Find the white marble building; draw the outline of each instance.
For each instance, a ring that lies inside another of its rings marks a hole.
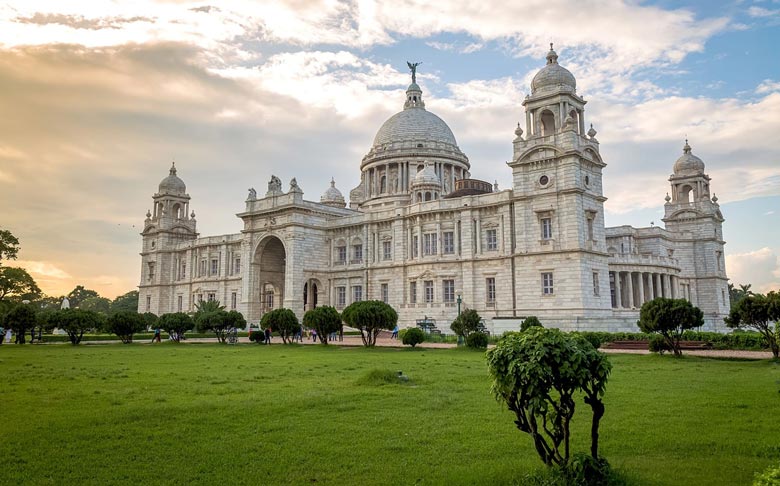
[[[425,317],[436,319],[438,327],[448,332],[460,295],[464,307],[477,309],[493,333],[516,328],[524,316],[537,315],[546,326],[584,330],[635,331],[639,306],[655,296],[684,297],[703,309],[707,329],[721,330],[729,307],[722,238],[722,217],[703,164],[686,143],[683,154],[674,164],[665,206],[664,227],[604,227],[602,177],[605,166],[592,125],[586,131],[584,99],[577,95],[575,76],[557,63],[557,55],[551,48],[545,65],[533,79],[531,95],[525,98],[525,132],[518,123],[513,143],[513,188],[504,190],[470,177],[470,164],[446,123],[425,108],[422,91],[413,78],[402,109],[383,124],[360,165],[362,182],[350,192],[349,208],[333,180],[318,202],[305,200],[294,178],[285,193],[280,180],[273,176],[263,197],[251,191],[240,214],[245,227],[239,234],[199,237],[186,188],[173,166],[153,197],[154,209],[147,213],[143,234],[139,311],[159,314],[194,310],[195,301],[213,299],[241,312],[253,324],[268,310],[281,306],[293,309],[300,318],[312,306],[328,304],[340,309],[359,299],[385,300],[398,311],[401,325],[408,326]]]

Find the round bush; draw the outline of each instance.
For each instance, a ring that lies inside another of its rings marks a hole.
[[[414,348],[418,344],[424,342],[426,339],[426,335],[421,329],[417,328],[410,328],[403,334],[402,341],[403,345],[410,345]]]
[[[470,334],[466,339],[466,343],[468,347],[472,348],[483,349],[487,348],[488,342],[488,338],[487,334],[480,332],[475,332]]]
[[[756,477],[753,483],[753,486],[780,486],[780,465],[775,466],[770,466],[760,474],[756,474]]]
[[[648,346],[650,352],[662,354],[667,351],[671,351],[671,348],[663,336],[659,334],[655,334],[651,336]]]
[[[535,316],[528,316],[521,324],[520,330],[525,331],[533,327],[543,327],[539,319]]]

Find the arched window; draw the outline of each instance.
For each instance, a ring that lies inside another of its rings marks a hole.
[[[690,185],[684,185],[680,187],[679,198],[680,202],[687,202],[692,203],[695,195],[693,189]]]
[[[173,212],[176,219],[182,219],[182,209],[181,205],[177,203],[173,207]]]
[[[541,113],[542,134],[543,136],[552,135],[555,131],[555,118],[553,112],[546,110]]]
[[[577,127],[577,131],[579,131],[579,125],[578,114],[576,110],[572,110],[569,112],[569,116],[574,120],[574,126]]]
[[[425,195],[425,201],[430,201],[432,197],[431,192],[426,192]]]
[[[380,193],[386,193],[387,191],[387,181],[386,176],[383,175],[380,179]]]

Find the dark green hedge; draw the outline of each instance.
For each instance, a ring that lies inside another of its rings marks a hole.
[[[712,332],[686,331],[683,334],[683,339],[690,341],[704,341],[710,343],[714,349],[755,350],[762,350],[768,348],[768,344],[762,335],[752,332],[736,332],[725,334]],[[614,341],[650,341],[651,335],[643,333],[580,332],[580,334],[591,342],[595,346]]]

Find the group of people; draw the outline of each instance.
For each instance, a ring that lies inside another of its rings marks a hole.
[[[292,341],[295,342],[303,343],[304,337],[310,338],[312,342],[317,342],[319,336],[315,328],[308,330],[301,327],[293,336]],[[341,332],[333,332],[328,334],[327,339],[328,342],[343,341],[343,331]],[[269,327],[261,331],[254,331],[256,332],[264,332],[264,344],[271,344],[272,331]],[[253,332],[250,329],[250,334]]]

